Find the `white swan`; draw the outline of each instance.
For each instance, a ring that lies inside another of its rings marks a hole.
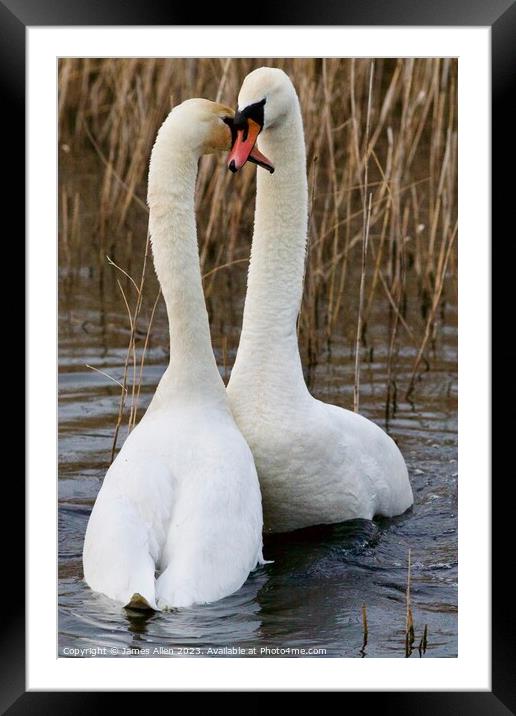
[[[296,324],[301,302],[307,234],[307,193],[306,156],[301,113],[296,92],[288,76],[278,68],[259,68],[246,76],[240,91],[234,126],[239,130],[227,163],[234,172],[242,166],[258,135],[260,148],[274,163],[275,174],[258,171],[254,233],[241,337],[235,363],[227,390],[235,419],[251,447],[260,479],[266,531],[281,532],[323,523],[334,523],[354,518],[371,518],[376,514],[391,516],[403,513],[414,501],[404,460],[394,441],[377,425],[356,413],[314,399],[308,391],[303,376],[296,331]],[[264,167],[268,160],[262,156]]]
[[[160,129],[151,155],[148,192],[150,227],[155,267],[167,308],[170,332],[170,363],[141,422],[128,437],[105,478],[88,523],[83,552],[84,578],[91,588],[131,607],[161,609],[213,602],[238,590],[262,557],[262,512],[259,485],[251,452],[234,421],[212,350],[208,319],[201,282],[194,210],[194,195],[198,160],[202,154],[230,148],[232,131],[226,122],[234,111],[206,100],[192,99],[174,108]]]

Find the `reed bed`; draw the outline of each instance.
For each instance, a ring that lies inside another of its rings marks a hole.
[[[298,92],[304,119],[310,199],[309,240],[303,301],[299,322],[299,340],[309,382],[312,368],[325,362],[336,336],[347,342],[355,374],[354,408],[359,409],[360,369],[378,348],[387,352],[388,377],[384,399],[387,423],[401,398],[415,400],[419,378],[431,365],[447,307],[456,303],[457,273],[457,62],[453,59],[60,59],[59,74],[60,207],[60,263],[68,294],[73,296],[74,278],[84,265],[111,282],[118,281],[120,307],[127,312],[130,332],[117,427],[125,420],[130,427],[136,424],[141,376],[155,312],[164,311],[149,259],[145,197],[148,162],[156,132],[172,105],[190,97],[203,96],[234,106],[242,80],[249,71],[263,64],[282,67],[290,76]],[[199,250],[206,297],[215,334],[222,336],[223,373],[228,377],[239,334],[229,328],[238,324],[242,306],[253,221],[256,168],[248,166],[235,177],[226,170],[223,156],[201,160],[197,189]],[[400,386],[397,374],[397,355],[408,350],[413,357],[412,376]],[[223,299],[224,311],[215,310]]]

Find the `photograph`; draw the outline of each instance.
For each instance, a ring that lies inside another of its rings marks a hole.
[[[458,61],[456,57],[61,57],[57,60],[58,224],[58,615],[57,654],[60,658],[458,658]]]

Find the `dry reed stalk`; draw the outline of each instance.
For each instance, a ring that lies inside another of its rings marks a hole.
[[[433,297],[431,309],[426,322],[425,330],[422,342],[414,363],[411,376],[407,390],[406,397],[409,398],[414,388],[417,372],[425,350],[426,346],[431,334],[431,328],[443,289],[447,266],[457,232],[457,223],[454,229],[450,236],[446,246],[443,245],[444,253],[440,252],[439,263],[440,268]]]
[[[68,194],[64,186],[61,193],[61,213],[62,217],[61,224],[61,232],[60,234],[61,244],[65,261],[69,271],[71,270],[71,255],[69,229],[69,225]]]
[[[141,355],[139,374],[138,378],[136,394],[134,401],[133,420],[132,426],[130,426],[130,429],[136,427],[136,419],[139,400],[145,360],[155,313],[161,294],[161,287],[157,293],[156,298],[153,304],[147,328],[143,347]]]
[[[414,640],[414,627],[411,600],[411,550],[409,547],[408,556],[408,568],[407,575],[406,598],[406,614],[405,637],[405,652],[406,658],[410,656],[412,652]]]
[[[375,252],[374,243],[371,244],[372,253],[374,264],[373,274],[370,285],[366,308],[364,310],[364,320],[367,324],[372,308],[373,301],[378,280],[382,277],[381,264],[385,243],[386,234],[390,216],[390,208],[388,204],[383,215],[383,219],[378,249]]]
[[[122,294],[127,311],[131,331],[129,343],[124,364],[123,378],[122,383],[121,396],[120,396],[118,413],[116,421],[110,457],[110,465],[113,461],[115,456],[119,432],[122,423],[126,398],[128,392],[127,383],[129,360],[131,353],[134,330],[131,311],[130,310],[122,286],[117,278],[117,283]]]
[[[365,286],[365,278],[368,242],[369,238],[369,227],[371,211],[371,204],[372,194],[369,194],[369,203],[366,215],[363,241],[361,274],[360,281],[359,302],[355,348],[355,365],[353,397],[353,411],[358,413],[359,409],[360,381],[360,348],[362,340],[362,320]]]
[[[332,100],[333,94],[332,90],[335,77],[335,70],[329,77],[327,60],[323,59],[322,66],[323,88],[325,101],[324,106],[324,122],[321,123],[325,126],[328,149],[331,181],[331,187],[333,210],[333,259],[328,290],[328,303],[329,307],[327,321],[327,328],[328,336],[330,336],[332,331],[334,321],[332,312],[334,304],[334,297],[336,273],[337,264],[336,257],[338,253],[339,241],[339,202],[337,169],[335,155],[335,148],[334,144],[335,136],[333,131],[331,114]]]
[[[80,216],[80,197],[78,192],[71,192],[67,186],[61,187],[60,202],[59,248],[59,259],[60,267],[66,269],[64,280],[64,286],[65,294],[68,295],[77,276],[78,271],[81,265]]]
[[[131,389],[131,403],[128,424],[129,433],[136,424],[136,416],[137,404],[136,395],[139,396],[140,388],[137,378],[137,364],[135,340],[137,324],[141,309],[146,272],[147,262],[150,246],[150,236],[148,232],[139,286],[133,279],[132,282],[137,292],[137,300],[132,313],[125,293],[119,279],[117,281],[126,309],[130,325],[130,337],[125,360],[121,393],[111,452],[111,463],[114,458],[116,450],[118,437],[123,418],[126,400],[129,362],[132,357],[132,365],[133,379]],[[141,366],[140,377],[143,370],[143,362]],[[118,270],[117,265],[111,262]],[[159,294],[155,302],[156,306]],[[146,345],[148,340],[147,334]]]
[[[106,372],[99,369],[89,364],[85,364],[85,367],[99,373],[118,385],[123,390],[127,393],[127,389],[122,383]]]
[[[360,348],[363,338],[363,317],[365,282],[367,254],[371,215],[372,193],[367,194],[369,187],[368,181],[369,177],[368,173],[369,163],[367,153],[369,143],[370,121],[371,114],[372,94],[374,71],[374,60],[371,60],[370,65],[368,96],[366,114],[366,121],[364,141],[366,155],[363,162],[364,168],[362,195],[363,217],[363,224],[362,253],[358,310],[356,339],[355,348],[355,365],[353,399],[353,411],[359,412],[360,376]]]
[[[133,380],[131,396],[131,412],[130,412],[128,428],[130,432],[136,423],[136,393],[139,389],[136,378],[137,366],[135,338],[137,322],[141,309],[143,297],[143,291],[146,274],[147,261],[150,249],[150,235],[147,231],[147,238],[141,275],[138,295],[133,317],[133,324],[131,334],[133,365]],[[157,296],[156,303],[158,298]]]
[[[365,650],[368,643],[368,628],[367,609],[365,603],[362,606],[362,621],[363,637],[363,641],[360,653],[363,658],[367,654]]]
[[[425,654],[427,649],[428,643],[428,626],[429,625],[425,624],[423,634],[418,648],[419,654],[420,657]]]

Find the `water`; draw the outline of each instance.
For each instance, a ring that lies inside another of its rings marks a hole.
[[[456,311],[447,304],[438,338],[431,356],[431,370],[418,382],[412,404],[398,396],[397,410],[388,425],[407,462],[415,497],[414,508],[395,520],[361,520],[266,538],[264,555],[274,562],[256,570],[239,592],[213,605],[147,615],[130,613],[101,595],[91,592],[82,579],[81,551],[87,521],[108,464],[119,401],[119,386],[84,365],[89,364],[121,379],[128,337],[127,323],[114,292],[84,270],[74,283],[72,300],[61,290],[60,317],[59,562],[59,655],[85,655],[190,656],[207,655],[250,656],[284,656],[300,656],[303,652],[273,651],[303,649],[322,657],[405,657],[406,581],[409,548],[412,556],[411,589],[415,636],[412,658],[421,656],[418,647],[427,624],[428,642],[423,658],[457,656],[457,528]],[[338,341],[309,377],[313,394],[322,399],[349,408],[352,404],[353,366],[349,336]],[[385,387],[387,375],[387,334],[375,333],[374,352],[362,368],[361,413],[385,427]],[[148,402],[167,361],[165,314],[159,311],[143,377],[142,408]],[[407,385],[416,349],[403,349],[396,358],[396,384]],[[223,358],[221,336],[214,330],[214,343],[222,373],[224,360],[232,363],[233,349]],[[367,608],[368,640],[363,644],[362,606]],[[237,321],[230,331],[233,346],[239,331]]]

